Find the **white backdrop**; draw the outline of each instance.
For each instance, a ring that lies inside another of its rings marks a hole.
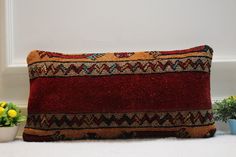
[[[236,8],[236,0],[138,0],[13,0],[14,32],[13,36],[14,40],[14,50],[13,63],[25,63],[25,59],[28,52],[33,49],[41,49],[71,52],[92,51],[106,51],[161,50],[185,48],[202,44],[208,44],[215,49],[215,59],[228,58],[236,58]]]
[[[0,99],[20,102],[25,107],[27,103],[29,85],[25,60],[27,53],[33,49],[39,49],[55,51],[60,51],[72,53],[79,52],[128,51],[153,50],[166,50],[187,48],[203,44],[207,44],[214,48],[214,61],[212,69],[212,96],[215,100],[229,95],[236,94],[236,76],[235,72],[236,62],[236,0],[0,0],[0,26],[1,30],[0,34],[1,44],[0,50],[1,56],[0,91]]]

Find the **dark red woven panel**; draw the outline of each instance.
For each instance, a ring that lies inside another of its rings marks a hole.
[[[59,78],[39,78],[36,80],[31,80],[31,95],[34,97],[30,97],[29,104],[34,104],[33,106],[29,106],[29,110],[33,113],[75,113],[79,111],[82,112],[124,112],[147,111],[151,111],[155,110],[162,111],[170,111],[194,109],[211,109],[211,103],[209,87],[210,87],[209,80],[209,73],[189,72],[185,72],[180,75],[175,73],[137,75],[120,75],[96,77],[81,77]]]
[[[158,51],[136,52],[116,53],[67,55],[42,51],[33,51],[28,58],[30,82],[30,91],[28,111],[28,118],[24,133],[24,140],[29,141],[48,141],[57,140],[103,138],[138,138],[167,136],[184,137],[208,137],[213,136],[215,129],[211,108],[210,83],[210,73],[212,50],[209,46],[201,46],[190,49],[171,51]]]

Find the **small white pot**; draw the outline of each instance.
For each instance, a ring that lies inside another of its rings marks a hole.
[[[20,126],[14,126],[12,127],[0,127],[0,142],[6,142],[13,141],[15,138],[17,134],[19,127]]]

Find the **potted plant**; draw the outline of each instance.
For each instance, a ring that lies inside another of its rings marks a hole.
[[[20,110],[15,104],[11,103],[4,102],[0,102],[0,142],[5,142],[14,140],[14,139],[16,136],[19,126],[18,124],[26,120],[26,117],[22,115]]]
[[[236,135],[236,96],[231,96],[227,98],[222,100],[222,101],[215,102],[214,105],[215,105],[214,110],[215,119],[218,120],[225,122],[228,122],[231,133],[232,134]]]

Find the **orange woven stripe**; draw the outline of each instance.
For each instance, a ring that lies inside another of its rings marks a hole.
[[[113,128],[93,129],[88,129],[76,130],[70,129],[60,130],[60,134],[62,134],[69,138],[81,138],[86,134],[91,133],[95,133],[99,136],[103,138],[116,138],[120,136],[123,132],[128,132],[147,131],[154,131],[159,132],[157,131],[169,132],[167,131],[173,132],[177,132],[181,129],[183,129],[183,127],[174,127],[172,128]],[[197,138],[207,136],[210,130],[214,130],[215,128],[215,124],[207,126],[191,127],[184,127],[188,133],[190,137]],[[59,130],[47,130],[49,131],[35,129],[25,128],[24,131],[25,134],[41,136],[49,136],[54,134]]]

